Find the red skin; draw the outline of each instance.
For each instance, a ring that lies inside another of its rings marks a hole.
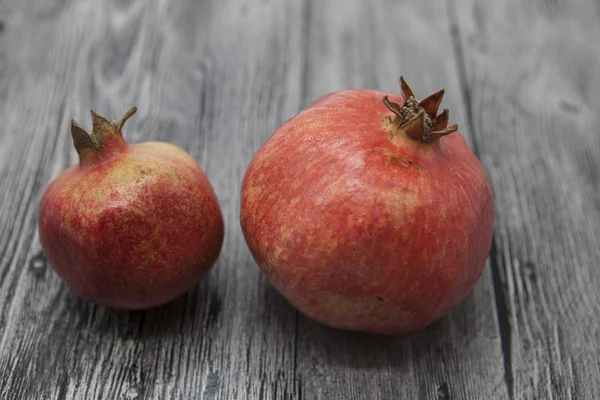
[[[351,90],[334,93],[320,98],[279,128],[259,150],[249,165],[242,184],[241,227],[253,257],[275,287],[300,311],[316,321],[337,328],[383,334],[400,334],[420,329],[436,321],[465,298],[481,274],[491,245],[493,220],[493,201],[487,178],[480,164],[460,134],[456,132],[428,144],[418,142],[401,133],[390,136],[395,131],[385,116],[393,116],[381,101],[384,95],[402,105],[402,96],[377,91]]]
[[[131,309],[149,308],[165,303],[184,293],[200,281],[217,259],[223,243],[224,227],[221,211],[214,192],[204,173],[192,157],[177,147],[167,143],[151,142],[127,146],[111,137],[105,141],[102,159],[89,159],[85,166],[75,165],[66,170],[51,183],[40,201],[39,218],[39,233],[42,246],[53,269],[72,289],[85,299],[109,307]]]

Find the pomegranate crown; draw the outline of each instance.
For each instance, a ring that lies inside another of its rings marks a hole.
[[[137,108],[133,107],[118,121],[110,121],[91,110],[92,120],[92,132],[88,133],[72,119],[71,124],[71,132],[73,143],[82,164],[86,161],[94,158],[93,154],[99,154],[102,152],[105,140],[112,137],[112,143],[117,142],[124,146],[125,142],[122,133],[122,129],[127,120],[136,113]]]
[[[398,130],[402,131],[411,138],[419,141],[423,143],[431,143],[446,135],[457,131],[458,127],[457,125],[448,126],[449,114],[449,110],[445,109],[438,115],[436,115],[446,89],[443,88],[432,94],[420,101],[415,98],[412,90],[401,75],[400,80],[400,88],[404,103],[401,105],[388,99],[388,96],[384,96],[382,101],[389,110],[395,114],[394,124]]]

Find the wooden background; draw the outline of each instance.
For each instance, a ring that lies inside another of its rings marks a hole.
[[[600,177],[600,4],[597,0],[407,1],[379,0],[0,0],[0,398],[5,399],[460,399],[600,399]],[[238,221],[240,180],[254,152],[279,125],[316,97],[342,88],[371,88],[397,92],[398,75],[403,74],[418,93],[427,94],[443,86],[447,89],[445,104],[490,175],[496,202],[495,235],[488,266],[471,295],[445,318],[420,333],[395,337],[370,336],[328,329],[298,314],[268,283],[253,262],[241,235]],[[226,239],[219,262],[197,289],[165,306],[144,312],[118,312],[91,305],[76,297],[53,273],[41,250],[36,231],[37,202],[49,181],[77,159],[68,131],[71,117],[90,128],[89,108],[114,118],[135,104],[140,110],[124,131],[128,142],[164,139],[189,151],[206,171],[220,199],[226,221]]]

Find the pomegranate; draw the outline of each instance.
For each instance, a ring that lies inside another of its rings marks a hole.
[[[481,274],[491,245],[493,218],[493,201],[486,174],[454,124],[449,126],[449,111],[437,112],[444,93],[443,89],[418,102],[410,88],[400,77],[402,96],[371,90],[348,90],[329,94],[315,101],[280,127],[257,152],[248,167],[242,185],[240,223],[246,241],[255,260],[274,286],[297,309],[314,320],[336,328],[382,334],[400,334],[420,329],[436,321],[465,298]]]
[[[224,238],[224,225],[221,210],[214,192],[206,176],[194,159],[183,150],[171,144],[160,142],[150,142],[128,145],[122,135],[123,124],[137,111],[134,107],[119,121],[110,122],[92,111],[93,132],[89,135],[73,120],[71,128],[73,142],[79,156],[79,164],[70,167],[57,177],[44,192],[39,205],[39,235],[42,246],[53,269],[74,291],[87,300],[109,307],[131,309],[147,308],[163,304],[186,292],[202,278],[218,258]]]

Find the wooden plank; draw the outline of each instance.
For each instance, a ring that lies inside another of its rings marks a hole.
[[[498,215],[493,260],[499,267],[498,286],[507,295],[499,299],[506,309],[501,325],[505,326],[503,341],[511,397],[515,399],[600,399],[600,352],[598,346],[600,335],[600,271],[597,267],[600,263],[600,183],[598,177],[600,154],[599,118],[600,98],[600,47],[594,44],[600,33],[597,2],[587,1],[564,2],[507,0],[496,2],[461,0],[452,5],[465,64],[464,87],[471,106],[471,121],[479,152],[490,174],[493,184]]]
[[[342,332],[324,327],[300,316],[299,325],[297,370],[302,392],[311,394],[306,398],[331,400],[340,399],[503,399],[507,396],[490,270],[489,266],[471,295],[445,318],[424,331],[401,337],[381,337]],[[428,94],[445,85],[447,93],[444,103],[451,111],[452,120],[459,123],[462,134],[470,135],[464,116],[447,11],[443,5],[417,1],[392,2],[381,0],[369,2],[357,0],[312,1],[310,20],[305,104],[325,93],[346,88],[370,88],[398,92],[398,75],[403,74],[417,93]]]
[[[0,397],[70,399],[297,398],[294,374],[296,312],[271,290],[253,262],[241,236],[238,219],[239,187],[246,164],[265,137],[300,107],[303,2],[154,0],[150,1],[85,1],[32,0],[4,5],[5,25],[0,37],[0,116],[2,121],[0,171],[2,175],[0,200],[0,371]],[[89,127],[89,107],[106,116],[117,116],[134,104],[140,111],[124,131],[128,141],[168,140],[191,152],[205,169],[219,197],[226,220],[226,239],[221,259],[199,288],[163,307],[145,312],[116,312],[91,305],[74,296],[50,270],[39,247],[36,232],[37,201],[52,178],[76,160],[68,132],[70,117]]]

